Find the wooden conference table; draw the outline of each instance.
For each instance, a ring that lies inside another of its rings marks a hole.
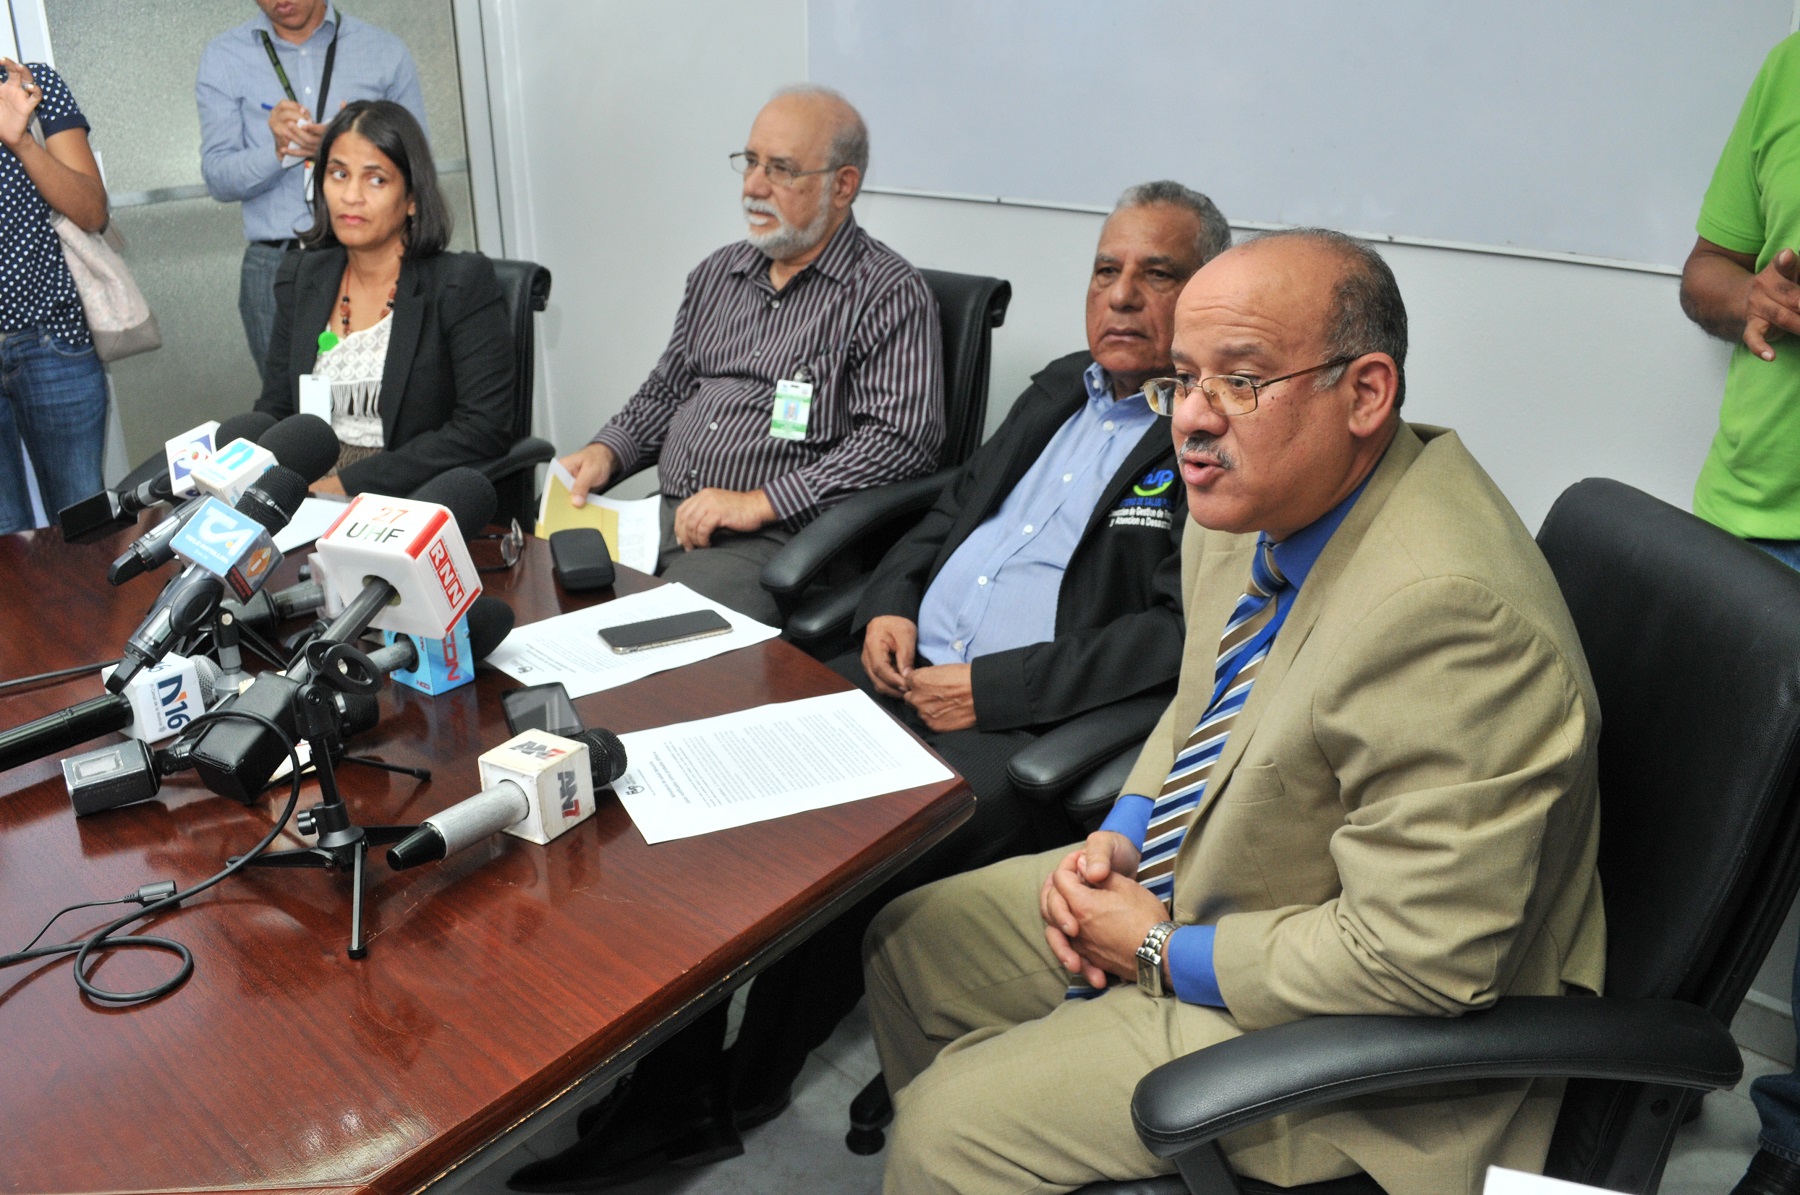
[[[245,1191],[412,1192],[502,1150],[570,1099],[578,1099],[957,825],[973,806],[965,784],[958,780],[706,836],[648,847],[616,800],[604,794],[596,816],[545,848],[502,835],[439,864],[395,874],[371,851],[368,958],[347,959],[348,874],[322,871],[249,870],[152,924],[192,948],[197,970],[183,988],[149,1005],[119,1009],[86,1002],[71,979],[69,956],[0,971],[0,1192]],[[76,820],[54,758],[0,774],[0,950],[18,949],[55,910],[77,901],[116,898],[157,879],[189,885],[265,834],[286,790],[247,808],[176,775],[153,801]],[[111,590],[103,571],[130,536],[77,548],[46,531],[0,538],[0,680],[115,656],[171,570]],[[517,682],[489,668],[475,684],[435,698],[387,685],[380,726],[352,742],[353,751],[433,769],[432,782],[347,766],[338,771],[353,816],[364,824],[414,822],[477,790],[476,756],[507,737],[497,695]],[[775,640],[578,700],[586,724],[628,731],[846,688],[841,679],[787,644]],[[564,594],[550,576],[547,546],[532,538],[518,567],[483,579],[526,622],[590,604],[595,596]],[[102,692],[93,676],[0,697],[0,728],[13,726]],[[127,949],[99,964],[98,980],[113,991],[141,988],[174,973],[173,955]],[[122,908],[69,913],[46,942],[104,925]],[[621,568],[618,595],[657,583]]]

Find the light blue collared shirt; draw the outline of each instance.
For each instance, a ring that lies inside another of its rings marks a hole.
[[[919,611],[918,653],[933,664],[967,663],[976,657],[1054,639],[1060,587],[1066,567],[1109,482],[1156,419],[1141,392],[1115,401],[1108,373],[1095,362],[1083,374],[1088,400],[1069,417],[998,508],[952,554],[924,594]]]
[[[1273,620],[1277,636],[1307,577],[1326,545],[1362,494],[1370,478],[1365,478],[1347,497],[1320,518],[1273,547],[1276,566],[1288,583],[1276,594],[1277,610]],[[1225,1008],[1213,962],[1213,946],[1216,931],[1214,925],[1185,925],[1173,932],[1164,946],[1174,993],[1182,1001]],[[1153,798],[1138,794],[1121,794],[1100,828],[1124,834],[1141,852],[1154,804]]]
[[[258,34],[267,32],[298,99],[320,122],[328,122],[344,102],[362,99],[389,99],[407,108],[426,129],[423,97],[414,63],[404,42],[396,35],[344,14],[326,104],[329,111],[320,113],[317,100],[325,58],[341,18],[332,4],[321,27],[298,46],[278,36],[264,13],[213,39],[202,54],[195,87],[201,130],[202,173],[210,195],[222,202],[242,202],[245,240],[284,240],[311,226],[312,216],[304,195],[304,165],[285,166],[277,155],[268,122],[271,108],[287,98]]]

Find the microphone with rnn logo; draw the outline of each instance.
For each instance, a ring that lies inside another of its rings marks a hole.
[[[583,731],[571,739],[536,730],[524,732],[479,757],[482,792],[426,819],[413,833],[389,849],[388,862],[393,869],[400,870],[439,860],[502,831],[544,845],[591,817],[595,809],[594,791],[611,783],[627,769],[624,746],[610,731],[597,729]]]
[[[360,494],[314,545],[315,574],[328,583],[345,605],[322,637],[333,642],[351,642],[371,626],[426,638],[443,638],[481,592],[480,580],[464,541],[464,530],[484,526],[492,517],[496,500],[492,483],[477,471],[464,467],[442,473],[406,499]]]

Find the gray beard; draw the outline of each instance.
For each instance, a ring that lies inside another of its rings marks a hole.
[[[803,228],[791,225],[778,213],[772,213],[779,222],[776,228],[766,233],[748,232],[746,240],[771,259],[780,260],[794,257],[811,250],[823,240],[831,212],[829,204],[823,204],[812,222]]]

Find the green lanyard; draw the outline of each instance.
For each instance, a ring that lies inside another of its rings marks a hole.
[[[321,78],[318,105],[315,110],[315,121],[321,124],[332,76],[338,39],[341,33],[343,16],[340,8],[335,13],[334,33],[327,50]],[[286,72],[278,58],[276,50],[267,31],[259,29],[258,34],[271,64],[288,99],[299,103]]]

